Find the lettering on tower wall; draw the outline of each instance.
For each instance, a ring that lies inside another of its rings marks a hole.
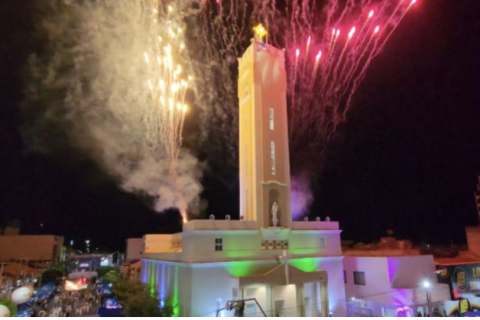
[[[274,110],[275,109],[271,108],[269,110],[269,127],[272,132],[274,129]]]
[[[276,174],[276,168],[275,151],[275,141],[271,141],[270,144],[270,149],[271,167],[271,174],[274,175]]]

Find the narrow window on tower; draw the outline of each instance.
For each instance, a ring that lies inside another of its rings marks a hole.
[[[272,132],[274,129],[274,110],[275,109],[271,108],[269,110],[269,127]]]
[[[276,142],[272,141],[270,143],[270,147],[271,165],[271,174],[274,175],[276,174],[276,167],[275,150],[275,143]]]

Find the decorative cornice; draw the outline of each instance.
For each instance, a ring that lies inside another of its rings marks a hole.
[[[193,268],[200,268],[217,267],[230,266],[235,264],[248,262],[261,264],[274,263],[278,262],[274,259],[256,260],[243,260],[206,262],[179,262],[175,261],[161,260],[149,259],[143,258],[141,262],[147,262],[162,263],[168,265],[179,266]],[[290,256],[290,260],[301,259],[307,258],[320,259],[324,261],[342,261],[344,258],[344,256],[331,256],[327,257],[317,256],[310,256],[298,257]]]

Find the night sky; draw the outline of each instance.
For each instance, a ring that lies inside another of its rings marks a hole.
[[[400,238],[410,238],[419,243],[443,244],[464,242],[463,227],[478,223],[473,195],[480,169],[480,0],[421,0],[408,15],[381,55],[374,61],[348,115],[348,121],[342,125],[328,149],[325,165],[317,181],[311,216],[329,216],[341,224],[344,239],[367,241],[378,239],[391,227]],[[108,250],[121,248],[126,238],[154,232],[177,232],[181,230],[180,220],[175,212],[156,214],[150,207],[150,199],[119,191],[114,180],[103,173],[95,164],[72,151],[60,156],[28,152],[22,140],[20,107],[23,97],[25,64],[30,53],[35,51],[37,44],[33,36],[32,10],[29,1],[3,0],[0,5],[0,225],[12,220],[21,220],[22,234],[59,234],[78,243],[90,238],[93,247]],[[235,169],[210,167],[205,173],[203,198],[209,203],[205,217],[212,213],[220,217],[226,214],[238,216],[238,186]]]

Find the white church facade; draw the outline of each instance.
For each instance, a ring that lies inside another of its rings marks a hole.
[[[145,235],[142,263],[142,280],[151,287],[152,292],[158,293],[161,305],[168,299],[173,303],[176,316],[233,316],[235,312],[225,309],[228,304],[243,300],[245,304],[245,316],[346,316],[343,264],[340,236],[341,231],[337,222],[323,221],[292,221],[290,198],[290,174],[286,91],[287,87],[284,52],[257,39],[239,60],[239,78],[238,82],[240,139],[239,144],[240,166],[240,220],[193,220],[184,224],[183,232],[172,235]]]

